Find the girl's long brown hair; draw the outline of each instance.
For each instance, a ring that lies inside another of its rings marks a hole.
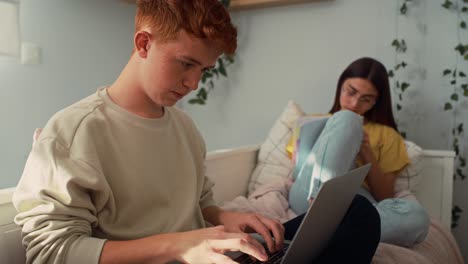
[[[365,57],[356,60],[349,65],[340,76],[337,85],[334,103],[329,113],[333,114],[338,111],[341,110],[340,99],[343,83],[350,78],[361,78],[370,81],[378,91],[378,96],[374,105],[371,109],[364,114],[364,117],[369,121],[386,125],[393,128],[398,132],[398,129],[393,116],[389,80],[387,70],[383,64],[372,58]]]

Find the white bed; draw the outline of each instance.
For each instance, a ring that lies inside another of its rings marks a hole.
[[[423,179],[415,192],[416,197],[423,205],[431,216],[432,222],[429,234],[425,241],[410,249],[381,243],[374,258],[373,263],[431,263],[450,264],[464,263],[457,245],[450,231],[452,202],[454,153],[450,151],[423,150],[422,161],[423,168],[422,173]],[[211,152],[207,158],[207,175],[215,182],[214,193],[215,200],[220,203],[230,201],[239,196],[246,195],[249,178],[256,165],[259,147],[258,145]]]

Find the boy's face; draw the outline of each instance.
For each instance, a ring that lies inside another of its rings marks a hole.
[[[221,54],[210,41],[197,38],[181,30],[175,39],[164,43],[160,43],[149,33],[146,34],[149,39],[146,44],[146,52],[141,52],[137,50],[138,55],[141,59],[140,77],[144,93],[158,106],[171,106],[190,92],[197,89],[202,74],[206,70],[215,66],[217,59]]]

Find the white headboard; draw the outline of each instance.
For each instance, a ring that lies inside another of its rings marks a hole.
[[[431,216],[432,217],[439,220],[449,231],[451,226],[453,191],[454,160],[455,154],[453,151],[446,151],[424,150],[423,153],[423,169],[421,173],[423,177],[421,184],[416,189],[415,193],[418,199],[423,205]]]

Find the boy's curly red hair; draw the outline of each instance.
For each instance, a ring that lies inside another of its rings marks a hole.
[[[217,0],[137,0],[137,11],[135,21],[135,30],[138,31],[145,27],[150,27],[155,33],[157,40],[163,42],[168,41],[175,38],[178,31],[182,29],[198,38],[211,40],[224,54],[233,55],[237,47],[237,30],[232,24],[229,14],[222,4]]]

